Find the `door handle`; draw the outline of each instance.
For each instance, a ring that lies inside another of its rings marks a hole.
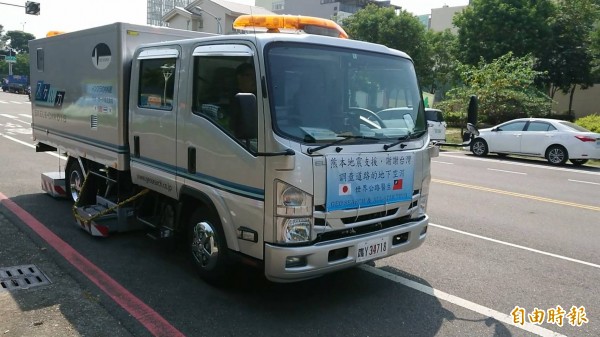
[[[188,146],[188,172],[192,174],[195,174],[196,172],[196,151],[195,147],[190,146],[189,148]]]

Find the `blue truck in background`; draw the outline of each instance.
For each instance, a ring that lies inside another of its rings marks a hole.
[[[26,75],[9,75],[2,80],[2,91],[6,92],[22,94],[28,94],[29,90],[29,77]]]

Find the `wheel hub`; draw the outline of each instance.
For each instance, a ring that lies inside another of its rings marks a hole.
[[[72,200],[74,201],[78,200],[80,193],[82,185],[82,178],[78,171],[74,170],[75,171],[72,171],[69,178],[69,182]]]
[[[213,227],[208,222],[200,222],[194,226],[193,233],[192,244],[191,242],[192,253],[195,259],[202,268],[207,269],[212,269],[216,265],[219,253],[219,248]]]

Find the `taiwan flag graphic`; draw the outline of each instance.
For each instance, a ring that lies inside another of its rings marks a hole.
[[[392,189],[393,190],[401,190],[402,188],[402,179],[397,179],[393,181],[395,182],[394,183]]]
[[[339,195],[351,195],[351,184],[347,183],[343,184],[340,184],[339,187]]]

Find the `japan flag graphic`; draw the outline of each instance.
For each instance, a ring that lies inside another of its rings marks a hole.
[[[340,184],[339,187],[339,195],[351,195],[351,184],[347,183],[343,184]]]

